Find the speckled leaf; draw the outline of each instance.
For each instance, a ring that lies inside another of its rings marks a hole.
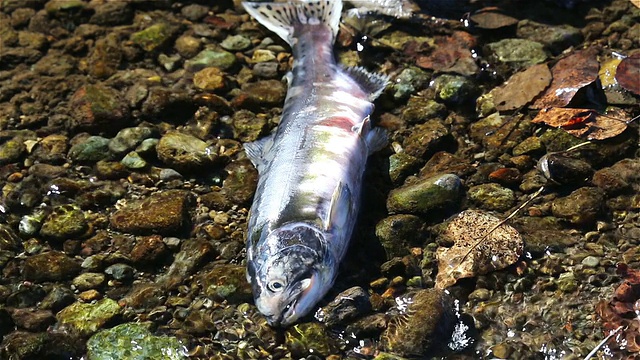
[[[615,77],[621,87],[637,95],[640,95],[640,52],[636,52],[621,61],[617,68]]]
[[[591,109],[567,108],[553,108],[540,111],[536,117],[532,120],[532,123],[544,123],[553,127],[558,127],[577,137],[584,138],[591,140],[602,140],[616,136],[623,132],[627,127],[627,123],[628,117],[624,111],[617,108],[613,108],[608,111],[606,115],[602,115]]]
[[[597,58],[597,49],[593,48],[578,51],[558,61],[551,71],[553,78],[552,83],[542,96],[536,100],[531,107],[535,109],[543,109],[553,107],[563,107],[569,104],[577,92],[584,87],[594,82],[598,78],[599,65]]]
[[[472,53],[470,49],[474,48],[477,44],[476,38],[467,32],[460,31],[456,31],[450,36],[436,36],[433,51],[429,54],[416,57],[416,66],[441,72],[456,73],[469,76],[475,74],[479,70]]]
[[[517,109],[525,105],[531,101],[549,86],[553,77],[546,64],[538,64],[532,66],[525,70],[515,74],[506,82],[500,87],[492,91],[495,105],[499,111],[507,111]]]
[[[515,25],[519,20],[510,16],[501,13],[496,11],[500,9],[492,8],[482,9],[469,17],[475,23],[477,27],[484,29],[496,29],[513,25]]]
[[[506,224],[502,224],[500,219],[489,214],[475,210],[468,210],[461,213],[449,223],[443,235],[447,239],[453,241],[454,245],[450,248],[439,248],[436,253],[438,264],[438,274],[436,278],[436,287],[443,289],[453,285],[458,279],[471,277],[502,269],[514,263],[519,258],[523,251],[523,241],[519,233],[512,227]]]

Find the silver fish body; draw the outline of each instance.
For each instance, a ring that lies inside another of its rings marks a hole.
[[[308,313],[333,285],[339,264],[346,252],[357,215],[363,174],[368,155],[386,145],[386,131],[372,127],[368,117],[373,110],[372,100],[384,89],[388,81],[385,76],[368,73],[361,68],[343,69],[334,61],[333,46],[338,27],[342,5],[341,0],[322,0],[318,1],[287,3],[242,3],[248,13],[291,44],[295,61],[280,124],[275,133],[254,143],[245,144],[246,153],[260,172],[258,186],[250,214],[247,235],[247,277],[252,285],[256,305],[272,326],[287,326]]]

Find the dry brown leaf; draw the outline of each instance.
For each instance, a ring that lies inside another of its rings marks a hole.
[[[532,123],[543,123],[552,127],[558,127],[577,137],[584,138],[588,140],[601,140],[613,137],[623,132],[627,127],[628,115],[622,110],[617,108],[613,108],[608,111],[606,115],[600,114],[594,110],[590,109],[568,108],[553,108],[540,111],[536,117],[532,120]]]
[[[520,108],[531,101],[543,91],[551,83],[552,76],[546,64],[538,64],[532,66],[525,70],[517,73],[510,77],[508,81],[501,86],[491,91],[496,109],[500,111],[507,111]]]
[[[477,27],[484,29],[496,29],[513,25],[515,25],[519,20],[510,16],[501,13],[496,11],[495,12],[496,8],[492,8],[488,10],[482,9],[469,17],[475,23]]]
[[[633,5],[639,8],[640,8],[640,0],[630,0]]]
[[[597,58],[598,49],[592,48],[578,51],[558,61],[555,66],[551,69],[553,79],[551,84],[539,99],[537,99],[531,107],[535,109],[542,109],[554,107],[563,107],[569,104],[577,92],[584,87],[594,82],[598,78],[599,65]]]
[[[637,95],[640,95],[640,52],[636,52],[621,61],[617,68],[615,77],[621,87]]]
[[[523,241],[517,230],[506,224],[502,224],[500,219],[487,213],[475,210],[465,210],[449,223],[443,235],[455,244],[450,248],[439,248],[436,253],[436,258],[438,262],[438,274],[436,278],[436,287],[443,289],[453,285],[458,279],[471,277],[502,269],[516,262],[523,251]]]

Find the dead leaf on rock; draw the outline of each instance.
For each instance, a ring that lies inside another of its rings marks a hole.
[[[432,52],[427,55],[418,56],[416,60],[417,66],[428,69],[445,72],[452,72],[468,76],[477,73],[479,69],[472,54],[471,49],[475,47],[477,42],[474,36],[464,31],[456,31],[450,36],[440,36],[436,37]]]
[[[640,0],[630,0],[633,5],[639,8],[640,8]]]
[[[621,87],[637,95],[640,95],[640,52],[637,52],[627,57],[621,61],[617,68],[615,78]]]
[[[598,78],[599,65],[597,58],[598,49],[592,48],[578,51],[558,61],[555,66],[551,69],[553,79],[549,88],[545,91],[541,97],[537,99],[531,107],[534,109],[544,109],[554,107],[563,107],[569,104],[577,92],[581,89],[594,82]]]
[[[532,120],[532,123],[543,123],[549,126],[563,129],[574,136],[591,140],[604,140],[618,135],[626,129],[629,120],[627,114],[622,110],[618,108],[612,108],[605,114],[601,114],[592,109],[568,108],[552,108],[540,111],[536,117]]]
[[[461,213],[449,223],[443,235],[455,244],[450,248],[439,248],[436,253],[436,258],[438,262],[438,274],[436,278],[436,287],[443,289],[453,285],[458,279],[471,277],[497,270],[503,269],[517,261],[523,251],[523,241],[517,230],[506,224],[502,223],[500,219],[487,213],[475,210],[468,210]]]
[[[517,73],[510,77],[508,81],[501,86],[491,91],[496,109],[500,111],[507,111],[520,108],[530,102],[543,91],[551,83],[552,76],[546,64],[538,64],[532,66],[525,70]]]
[[[496,29],[509,26],[515,25],[519,20],[510,16],[500,13],[498,9],[493,7],[478,10],[478,11],[469,17],[475,23],[477,27],[484,29]]]

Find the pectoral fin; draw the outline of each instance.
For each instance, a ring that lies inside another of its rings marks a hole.
[[[328,215],[325,220],[324,229],[327,231],[335,227],[341,227],[345,226],[353,211],[351,191],[347,185],[343,183],[339,183],[334,192],[332,197]]]
[[[265,156],[273,143],[273,135],[270,135],[256,141],[244,144],[243,146],[247,155],[247,156],[256,168],[259,174],[262,174],[269,160]]]

